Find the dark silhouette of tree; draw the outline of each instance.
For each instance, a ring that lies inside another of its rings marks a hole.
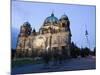
[[[66,60],[68,57],[67,51],[65,47],[62,47],[61,54],[60,54],[61,56],[61,60]]]
[[[16,50],[12,48],[11,51],[11,59],[13,60],[15,56],[16,52]]]
[[[96,56],[96,46],[93,51],[93,55]]]
[[[59,59],[58,49],[56,49],[58,48],[54,49],[53,54],[53,58],[54,64],[58,64],[56,63],[60,60]]]
[[[32,53],[31,57],[34,58],[36,57],[36,53],[34,48],[32,51]]]
[[[62,63],[66,58],[64,57],[66,56],[61,53],[63,52],[59,52],[58,54],[59,64],[63,64]]]
[[[89,54],[93,56],[97,55],[96,54],[96,49],[95,46],[93,50],[92,51],[91,49]]]
[[[90,55],[90,49],[86,47],[84,48],[82,48],[81,51],[81,55],[82,57],[86,57],[86,56]]]
[[[71,44],[71,57],[74,58],[78,57],[81,53],[80,50],[80,48],[75,45],[73,41]]]
[[[51,61],[51,56],[50,52],[46,51],[42,54],[43,63],[44,61],[45,64],[49,64],[50,59]]]
[[[96,49],[95,47],[94,50],[95,51],[91,51],[88,47],[83,48],[79,48],[76,44],[75,45],[73,41],[71,44],[71,51],[70,49],[71,53],[71,57],[73,58],[77,58],[78,56],[85,57],[91,55],[95,55]]]

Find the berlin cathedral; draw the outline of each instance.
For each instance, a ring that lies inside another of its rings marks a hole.
[[[56,17],[55,17],[54,13],[50,13],[52,14],[46,18],[43,23],[41,27],[37,33],[36,30],[33,28],[32,28],[30,23],[29,22],[25,22],[22,26],[21,24],[20,31],[20,33],[18,35],[16,47],[16,56],[23,55],[23,56],[27,55],[28,56],[32,56],[32,54],[38,55],[39,56],[44,53],[47,52],[51,52],[51,53],[55,52],[67,54],[65,55],[70,56],[71,39],[72,34],[71,33],[70,26],[70,22],[68,16],[66,14],[62,15],[60,19],[59,19]]]

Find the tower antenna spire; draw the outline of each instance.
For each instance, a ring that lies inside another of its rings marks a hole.
[[[85,27],[86,31],[85,29],[85,35],[88,47],[90,50],[90,45],[88,37],[88,32],[86,24]]]

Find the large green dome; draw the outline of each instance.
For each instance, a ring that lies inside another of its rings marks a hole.
[[[51,16],[47,17],[44,22],[44,24],[51,23],[58,23],[58,19],[55,17],[53,13],[52,12]]]

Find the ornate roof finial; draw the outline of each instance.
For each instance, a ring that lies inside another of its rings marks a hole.
[[[51,16],[54,16],[54,14],[52,10]]]
[[[67,16],[65,12],[64,13],[64,14],[62,15]]]

